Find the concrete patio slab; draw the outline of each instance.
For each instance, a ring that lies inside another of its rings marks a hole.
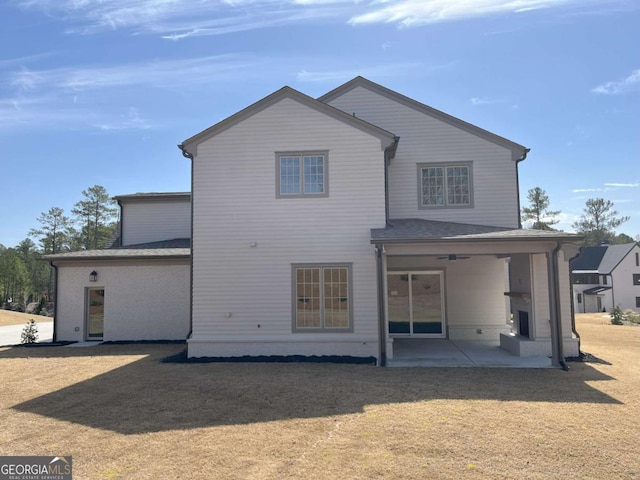
[[[87,347],[91,347],[96,346],[101,344],[103,342],[97,341],[84,341],[82,342],[77,342],[67,345],[67,347],[82,348]]]
[[[388,366],[395,367],[421,366],[432,367],[499,367],[522,368],[551,368],[551,360],[547,357],[518,357],[500,348],[498,341],[454,341],[442,339],[395,338],[393,344],[393,359],[388,360]]]

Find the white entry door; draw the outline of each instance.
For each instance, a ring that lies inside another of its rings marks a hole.
[[[387,281],[388,326],[390,336],[416,336],[442,338],[446,336],[445,325],[444,294],[443,271],[404,271],[402,272],[388,272]]]

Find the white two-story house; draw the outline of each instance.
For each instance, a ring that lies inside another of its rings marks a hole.
[[[180,326],[170,337],[187,339],[189,357],[212,357],[281,355],[374,357],[383,366],[406,341],[431,338],[492,341],[518,356],[552,356],[555,365],[578,353],[578,341],[573,328],[568,260],[575,254],[575,235],[519,228],[518,163],[525,159],[529,149],[448,115],[358,76],[316,100],[287,86],[183,142],[179,147],[192,164],[192,191],[179,199],[191,207],[175,207],[181,194],[143,194],[117,197],[122,205],[121,247],[109,251],[79,252],[48,257],[58,268],[58,283],[57,340],[89,339],[92,290],[102,291],[103,339],[158,339],[154,325],[171,323],[168,313],[134,314],[148,306],[142,291],[159,304],[170,302],[166,284],[157,292],[147,284],[151,276],[161,283],[172,272],[141,273],[129,284],[126,294],[137,299],[126,321],[140,324],[123,334],[115,305],[125,293],[116,277],[153,261],[159,269],[170,261],[183,268],[171,283],[180,300]],[[158,220],[164,204],[179,218],[167,218],[170,232],[143,223]],[[176,251],[176,243],[190,237],[191,249]],[[121,271],[105,271],[108,264]]]
[[[624,310],[640,311],[640,246],[637,242],[624,244],[583,247],[580,251],[580,255],[571,262],[572,283],[575,309],[579,313],[610,312],[616,306]]]

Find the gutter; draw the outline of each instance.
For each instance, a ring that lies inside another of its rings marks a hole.
[[[515,160],[516,170],[516,186],[518,194],[517,197],[518,224],[518,228],[522,230],[521,211],[520,193],[519,184],[519,179],[518,164],[526,159],[527,155],[530,151],[530,148],[525,148],[521,157]]]
[[[383,244],[376,244],[375,253],[376,251],[377,288],[378,304],[378,366],[382,367],[386,366],[386,358],[387,354],[386,349],[385,309],[384,284],[384,276],[382,258],[383,248]]]
[[[552,342],[552,366],[559,366],[564,370],[568,372],[569,368],[565,361],[564,354],[564,349],[562,333],[562,320],[560,304],[560,286],[558,280],[558,274],[559,270],[558,263],[558,254],[562,246],[561,242],[557,241],[556,246],[548,255],[547,263],[550,304],[551,338]]]
[[[57,322],[58,300],[58,268],[53,261],[50,261],[49,264],[54,270],[54,286],[55,284],[54,293],[54,301],[53,324],[53,330],[52,343],[55,343],[57,340]]]

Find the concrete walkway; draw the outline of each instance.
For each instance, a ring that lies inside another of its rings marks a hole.
[[[501,367],[524,368],[551,368],[551,360],[547,357],[518,357],[500,348],[499,343],[491,341],[452,341],[443,339],[395,338],[393,344],[393,358],[387,362],[389,366],[405,367],[412,366],[443,367]]]
[[[27,323],[23,324],[3,326],[0,327],[0,346],[3,346],[20,344],[22,331]],[[36,321],[36,324],[38,332],[38,343],[51,342],[53,337],[53,321]]]

